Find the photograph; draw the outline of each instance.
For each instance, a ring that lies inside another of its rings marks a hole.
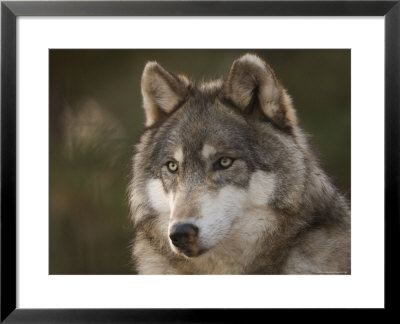
[[[140,274],[251,275],[304,274],[351,275],[351,49],[75,49],[49,49],[49,275],[133,275]]]
[[[8,0],[1,3],[1,190],[1,323],[60,323],[205,322],[222,323],[293,310],[376,309],[379,316],[397,308],[392,296],[398,280],[397,268],[391,265],[398,245],[399,185],[399,83],[400,1],[224,1],[24,1]]]

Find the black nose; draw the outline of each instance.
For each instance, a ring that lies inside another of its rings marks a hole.
[[[192,224],[188,223],[185,223],[181,224],[177,224],[173,225],[170,231],[170,235],[169,236],[172,242],[176,247],[180,247],[183,248],[192,243],[196,242],[199,230],[198,227]]]

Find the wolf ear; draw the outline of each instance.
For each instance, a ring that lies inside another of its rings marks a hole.
[[[183,76],[177,76],[166,70],[156,62],[148,62],[145,67],[142,75],[141,84],[141,90],[143,99],[143,103],[146,117],[146,126],[148,127],[153,125],[163,118],[165,118],[176,109],[185,98],[188,92],[189,80]]]
[[[265,116],[277,126],[285,130],[290,130],[297,124],[295,111],[292,105],[290,96],[286,92],[277,79],[274,72],[269,65],[257,56],[250,54],[245,55],[234,61],[225,84],[224,92],[225,96],[237,106],[244,111],[253,111],[254,106],[258,104],[261,109],[262,114]]]

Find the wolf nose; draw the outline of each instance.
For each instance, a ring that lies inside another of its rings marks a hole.
[[[172,226],[169,237],[174,245],[178,247],[184,247],[189,244],[195,242],[197,238],[199,230],[198,227],[192,224],[188,223],[185,223],[181,224],[176,224]]]

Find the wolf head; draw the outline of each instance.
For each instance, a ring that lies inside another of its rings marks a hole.
[[[146,224],[148,232],[157,233],[159,246],[189,258],[197,257],[210,250],[220,248],[224,242],[234,236],[247,240],[256,240],[267,233],[274,233],[279,228],[285,226],[290,214],[298,210],[305,181],[305,159],[295,113],[290,98],[267,63],[255,55],[247,54],[234,61],[226,78],[197,85],[184,76],[171,73],[155,62],[147,62],[142,77],[142,92],[146,122],[146,127],[134,159],[134,170],[130,190],[130,199],[133,218],[136,227]],[[251,232],[245,232],[249,224],[253,224]]]

